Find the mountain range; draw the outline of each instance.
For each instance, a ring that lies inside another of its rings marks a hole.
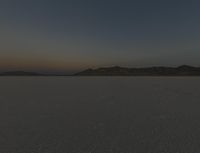
[[[88,69],[81,72],[75,74],[75,75],[80,76],[200,76],[200,67],[196,67],[185,65],[181,65],[183,66],[175,67],[153,67],[135,68],[129,68],[116,66],[112,67],[101,68],[93,69]]]
[[[183,66],[173,67],[166,67],[162,66],[152,67],[134,68],[120,67],[121,66],[106,67],[94,69],[87,69],[83,71],[70,75],[68,76],[200,76],[200,67],[195,67],[187,65],[181,65]],[[66,76],[68,75],[54,74],[46,74],[34,72],[20,71],[7,71],[9,72],[4,72],[0,73],[0,76]]]

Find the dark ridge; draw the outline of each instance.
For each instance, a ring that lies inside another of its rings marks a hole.
[[[18,71],[7,71],[9,72],[4,72],[0,74],[2,76],[40,76],[45,74],[35,73],[37,72],[32,72]]]
[[[0,76],[71,76],[73,75],[61,74],[56,74],[52,73],[52,74],[39,73],[35,72],[23,71],[6,71],[8,72],[4,72],[0,73]]]
[[[175,67],[161,67],[163,66],[157,67],[153,67],[135,68],[128,68],[116,66],[112,67],[108,67],[93,69],[88,69],[78,73],[74,74],[76,76],[200,76],[200,68],[186,65],[181,65],[183,66]]]
[[[183,66],[173,67],[167,67],[161,66],[157,67],[153,67],[133,68],[129,68],[116,66],[110,67],[106,67],[94,69],[87,69],[81,72],[77,73],[73,75],[57,74],[44,74],[35,72],[19,71],[9,71],[0,73],[0,76],[200,76],[200,67],[195,67],[187,65],[181,65]]]

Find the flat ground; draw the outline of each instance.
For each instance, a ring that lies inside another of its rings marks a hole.
[[[200,153],[200,77],[101,77],[0,77],[0,153]]]

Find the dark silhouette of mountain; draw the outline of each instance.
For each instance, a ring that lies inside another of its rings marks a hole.
[[[135,68],[129,68],[116,66],[112,67],[106,67],[94,69],[87,69],[81,72],[79,72],[73,75],[59,74],[44,74],[35,72],[19,71],[9,71],[0,73],[0,76],[200,76],[200,67],[196,67],[185,65],[181,65],[183,66],[175,67],[165,67],[161,66],[157,67],[153,67]]]
[[[45,74],[35,73],[37,72],[32,72],[18,71],[7,71],[9,72],[4,72],[0,74],[0,76],[40,76]]]
[[[118,66],[102,68],[92,69],[87,69],[81,72],[74,74],[77,76],[200,76],[200,67],[194,67],[186,65],[181,65],[183,66],[175,67],[157,67],[131,68],[120,67]]]
[[[44,73],[40,73],[27,71],[6,71],[8,72],[4,72],[0,73],[0,76],[71,76],[73,75],[62,74],[57,73],[59,74],[56,73],[46,73],[48,74]]]

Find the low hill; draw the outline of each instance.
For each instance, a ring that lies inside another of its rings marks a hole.
[[[30,72],[20,71],[7,71],[9,72],[4,72],[0,74],[0,76],[39,76],[44,75],[39,73],[34,72]]]

